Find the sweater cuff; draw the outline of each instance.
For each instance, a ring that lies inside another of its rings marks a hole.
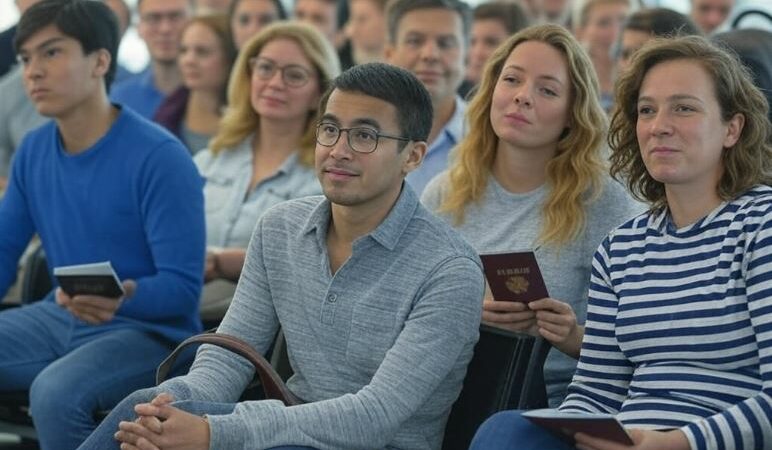
[[[239,448],[251,448],[247,446],[248,438],[247,428],[240,418],[237,414],[229,414],[227,415],[207,415],[210,429],[210,443],[209,450],[225,450]]]
[[[210,426],[210,450],[230,450],[234,448],[270,448],[283,445],[298,445],[298,442],[291,442],[293,438],[288,429],[288,419],[285,413],[286,408],[280,401],[272,400],[261,400],[261,401],[237,403],[233,413],[226,415],[208,415]]]
[[[691,450],[707,450],[706,438],[699,424],[700,423],[691,423],[679,429],[686,435]]]

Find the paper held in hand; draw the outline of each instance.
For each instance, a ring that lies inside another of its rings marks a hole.
[[[571,412],[563,412],[553,409],[538,409],[525,412],[521,415],[534,423],[573,440],[573,434],[579,432],[625,445],[630,446],[635,444],[622,425],[612,414],[587,414]]]
[[[70,296],[79,295],[91,295],[117,299],[125,295],[122,284],[109,261],[95,263],[78,265],[64,266],[54,268],[54,275],[63,291]]]
[[[519,251],[515,252],[482,254],[480,256],[483,265],[485,276],[495,301],[513,301],[526,303],[544,298],[549,296],[547,289],[533,251]]]

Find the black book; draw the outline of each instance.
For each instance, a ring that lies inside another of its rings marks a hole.
[[[54,275],[63,291],[70,296],[81,295],[91,295],[117,299],[125,295],[123,287],[117,275],[113,269],[109,261],[96,263],[58,267],[54,268]]]

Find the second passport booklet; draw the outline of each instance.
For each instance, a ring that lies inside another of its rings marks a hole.
[[[486,278],[495,301],[514,301],[526,303],[550,296],[549,295],[533,251],[519,251],[515,252],[480,254]]]

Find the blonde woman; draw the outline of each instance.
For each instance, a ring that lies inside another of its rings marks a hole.
[[[637,212],[636,205],[621,186],[609,179],[600,153],[606,127],[605,115],[598,102],[598,85],[591,62],[576,40],[564,28],[554,25],[541,25],[523,29],[499,47],[485,67],[479,91],[472,100],[467,113],[470,133],[459,145],[451,169],[433,180],[422,197],[424,204],[452,223],[481,254],[533,248],[551,297],[527,304],[492,300],[489,294],[484,303],[483,321],[494,326],[543,336],[561,352],[552,351],[544,368],[550,405],[560,404],[574,371],[582,339],[591,262],[593,253],[608,231]]]
[[[313,168],[313,155],[315,144],[315,116],[320,96],[340,70],[335,50],[319,32],[307,25],[296,23],[277,23],[267,27],[245,44],[235,64],[228,90],[229,106],[208,149],[196,155],[195,161],[206,182],[204,189],[208,246],[202,316],[206,320],[217,320],[225,313],[243,265],[246,248],[255,224],[262,214],[277,203],[293,198],[322,193]]]

